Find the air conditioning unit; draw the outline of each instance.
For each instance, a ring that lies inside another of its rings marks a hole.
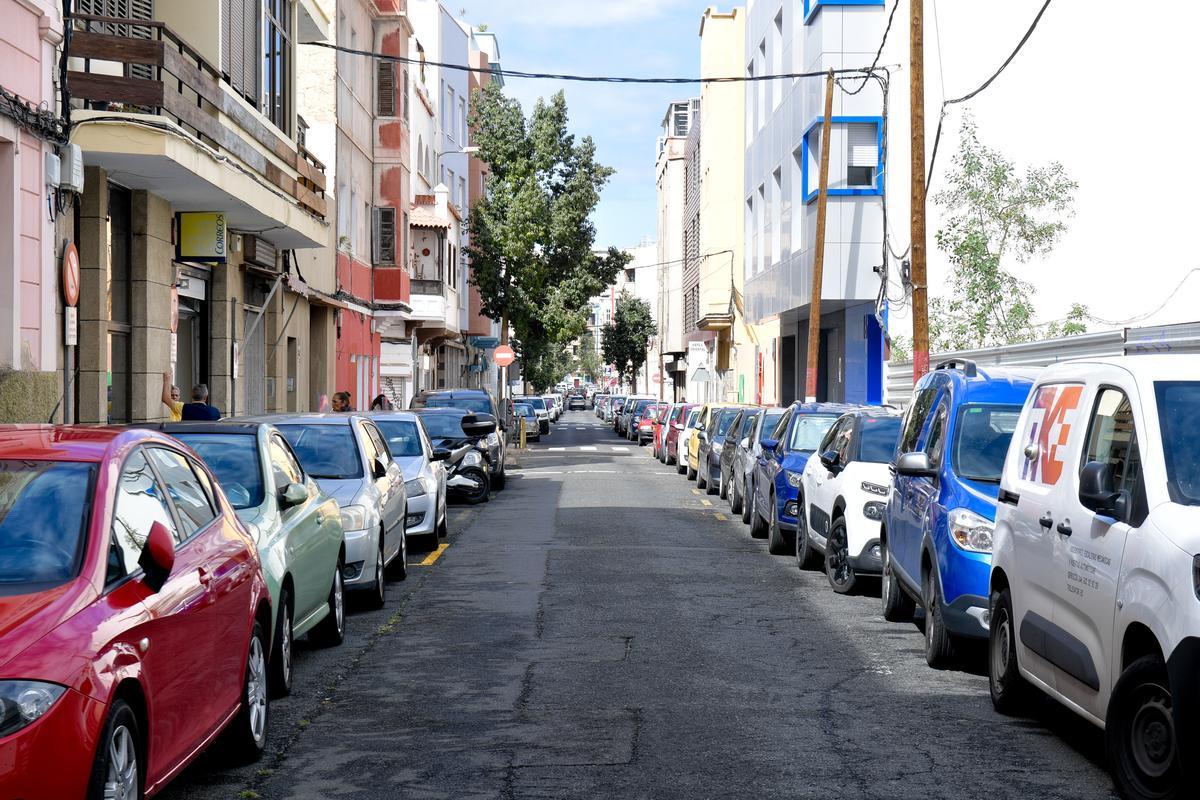
[[[60,179],[58,186],[61,190],[81,194],[84,188],[84,166],[81,148],[76,144],[62,145],[60,158],[61,164]]]
[[[272,270],[277,270],[277,263],[278,249],[272,244],[256,236],[246,235],[243,238],[244,252],[244,261]]]

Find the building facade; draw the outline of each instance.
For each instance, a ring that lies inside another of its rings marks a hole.
[[[787,403],[804,396],[817,205],[821,125],[824,106],[824,79],[813,78],[748,82],[744,120],[746,145],[743,218],[745,234],[744,276],[746,314],[752,324],[779,327],[777,338],[761,337],[754,354],[756,377],[771,372],[779,390],[763,401]],[[835,92],[830,147],[830,177],[819,349],[817,399],[867,403],[883,401],[885,308],[878,304],[881,283],[873,268],[883,263],[883,138],[881,89],[872,80],[859,93]],[[744,71],[748,76],[797,72],[817,72],[846,65],[871,63],[886,20],[883,0],[807,0],[803,3],[775,1],[751,3],[746,22]]]
[[[689,367],[689,352],[685,341],[683,276],[685,263],[684,240],[686,201],[686,159],[687,139],[693,123],[699,112],[699,97],[670,103],[662,122],[662,132],[658,140],[655,170],[657,201],[657,262],[659,294],[655,304],[656,311],[658,352],[657,360],[672,389],[671,395],[663,394],[664,399],[683,400],[689,374],[694,373],[698,366]]]

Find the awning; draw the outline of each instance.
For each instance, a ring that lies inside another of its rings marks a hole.
[[[435,212],[421,206],[415,206],[410,210],[409,219],[409,224],[411,228],[440,228],[449,229],[451,225],[450,221],[440,216]]]

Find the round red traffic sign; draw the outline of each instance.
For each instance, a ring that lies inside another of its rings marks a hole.
[[[77,306],[80,289],[80,262],[77,249],[73,243],[67,242],[65,246],[62,258],[62,286],[65,305],[69,307]]]
[[[494,350],[493,357],[496,364],[501,367],[506,367],[512,364],[515,360],[515,353],[512,348],[506,345],[501,345]]]
[[[662,379],[662,375],[657,373],[652,376],[652,381],[656,384],[661,383]]]
[[[173,286],[170,295],[170,329],[171,333],[176,333],[178,328],[179,316],[179,301],[178,288]]]

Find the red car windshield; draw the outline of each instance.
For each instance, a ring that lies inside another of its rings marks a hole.
[[[0,460],[0,593],[11,593],[13,587],[34,584],[49,586],[63,583],[77,574],[83,552],[95,465],[87,463],[42,461]]]

